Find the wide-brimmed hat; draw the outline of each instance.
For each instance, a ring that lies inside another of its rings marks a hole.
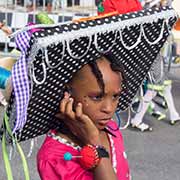
[[[169,7],[165,7],[161,9],[151,9],[125,14],[94,18],[84,21],[69,22],[60,25],[40,26],[38,31],[31,33],[22,30],[16,38],[21,46],[18,48],[22,50],[22,57],[16,63],[12,72],[13,86],[13,91],[8,110],[8,115],[13,131],[20,141],[35,137],[44,134],[50,129],[54,129],[60,126],[60,122],[54,117],[58,111],[59,103],[63,96],[65,85],[73,76],[78,70],[91,61],[94,61],[103,54],[110,53],[113,57],[111,60],[117,64],[122,64],[124,68],[124,72],[126,79],[126,87],[124,84],[117,109],[122,111],[127,109],[150,68],[167,38],[173,25],[177,19],[175,11]]]

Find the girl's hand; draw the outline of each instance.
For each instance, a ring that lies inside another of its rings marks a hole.
[[[65,92],[64,97],[61,102],[60,105],[60,114],[58,114],[58,116],[59,118],[64,120],[64,123],[68,126],[70,130],[78,139],[82,141],[83,144],[100,144],[99,131],[90,118],[85,114],[83,112],[81,103],[78,103],[76,107],[75,108],[75,112],[73,109],[73,99],[72,97],[71,99],[69,94]]]
[[[13,33],[12,32],[8,27],[6,27],[4,23],[0,22],[0,29],[5,33],[7,34],[5,35],[9,35]]]

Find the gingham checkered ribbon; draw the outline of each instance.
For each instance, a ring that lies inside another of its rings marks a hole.
[[[29,89],[28,70],[27,64],[28,59],[26,58],[28,47],[29,49],[29,42],[31,37],[31,33],[29,32],[22,32],[17,35],[15,39],[16,45],[21,51],[21,56],[20,58],[13,67],[12,72],[12,80],[13,88],[15,96],[16,108],[16,120],[15,125],[13,131],[13,133],[17,131],[18,130],[22,129],[25,123],[27,118],[26,114],[29,100]]]

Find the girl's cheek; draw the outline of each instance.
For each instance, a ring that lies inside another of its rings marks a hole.
[[[85,106],[88,107],[89,105],[87,101],[87,97],[85,96],[83,101]]]

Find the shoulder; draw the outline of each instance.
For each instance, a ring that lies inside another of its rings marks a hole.
[[[58,179],[64,180],[66,179],[71,180],[75,180],[76,178],[74,177],[78,177],[77,179],[87,180],[91,179],[92,180],[92,173],[91,173],[87,171],[82,168],[81,167],[77,158],[73,158],[72,160],[68,161],[64,160],[64,154],[67,152],[71,153],[74,157],[79,155],[79,151],[70,146],[67,145],[62,143],[55,140],[50,137],[46,137],[45,141],[39,151],[37,155],[37,164],[39,173],[41,177],[41,179],[46,180],[52,179],[55,180],[60,180]]]
[[[110,126],[112,128],[117,128],[118,126],[116,122],[114,122],[116,121],[112,119],[108,122],[108,126]]]
[[[115,144],[119,146],[123,147],[124,142],[123,141],[123,136],[120,129],[119,128],[117,124],[114,120],[110,120],[109,124],[108,122],[108,126],[109,128],[108,129],[111,133],[112,134],[114,135],[110,137],[112,138],[112,139],[114,143]]]
[[[65,143],[63,139],[62,140],[58,140],[61,138],[58,139],[58,136],[54,137],[51,137],[47,136],[44,142],[38,152],[37,156],[38,160],[40,159],[45,160],[54,159],[60,157],[62,157],[63,158],[65,153],[68,152],[77,154],[76,153],[78,152],[77,149],[72,146],[69,145]]]
[[[109,121],[108,124],[109,129],[111,132],[112,133],[116,136],[119,136],[117,137],[121,136],[122,138],[122,134],[120,130],[120,129],[115,121],[115,119],[114,121],[113,119]]]

